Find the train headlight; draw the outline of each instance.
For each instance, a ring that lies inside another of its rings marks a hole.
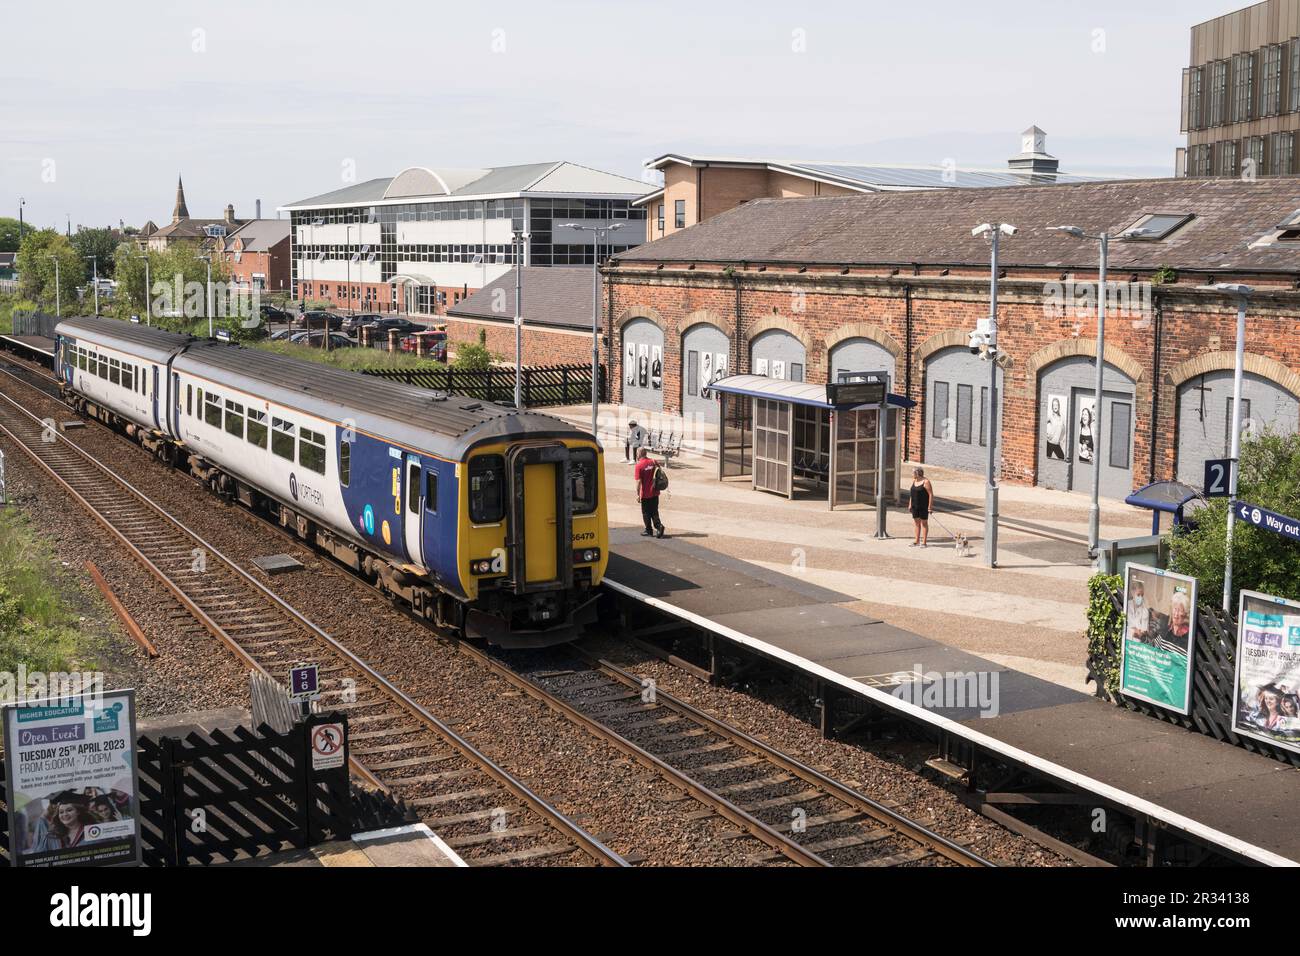
[[[573,551],[573,564],[586,564],[595,563],[599,561],[601,557],[601,552],[599,548],[585,548]]]
[[[493,573],[493,559],[487,558],[485,559],[473,559],[470,563],[470,570],[473,575],[484,575]]]

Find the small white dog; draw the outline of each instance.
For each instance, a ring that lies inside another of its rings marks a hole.
[[[954,537],[956,555],[959,557],[969,557],[971,554],[971,548],[966,534],[958,532]]]

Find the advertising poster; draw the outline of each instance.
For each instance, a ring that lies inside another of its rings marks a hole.
[[[782,360],[773,360],[771,364],[771,377],[784,380],[785,376],[785,362]]]
[[[1126,695],[1184,714],[1190,712],[1191,656],[1193,652],[1196,618],[1196,579],[1136,564],[1128,564],[1125,578],[1124,627],[1121,644],[1121,691]]]
[[[43,866],[136,864],[140,861],[139,809],[133,691],[125,690],[87,696],[40,700],[3,709],[11,860],[15,866]]]
[[[1243,590],[1240,595],[1235,685],[1236,693],[1232,727],[1235,732],[1300,753],[1300,603],[1260,593]]]
[[[762,376],[767,376],[769,372],[768,360],[765,358],[760,358],[756,360],[755,367],[755,374]]]
[[[719,381],[727,376],[727,353],[716,353],[715,358],[713,375],[710,381],[715,382]]]
[[[653,345],[651,355],[651,366],[650,375],[652,388],[656,390],[661,390],[663,377],[662,346],[658,345]]]
[[[713,353],[703,352],[701,356],[699,386],[700,384],[700,396],[704,398],[710,398],[709,387],[713,380]]]
[[[1045,422],[1046,444],[1046,455],[1049,459],[1068,461],[1069,433],[1067,421],[1068,397],[1057,394],[1048,394],[1047,411]]]

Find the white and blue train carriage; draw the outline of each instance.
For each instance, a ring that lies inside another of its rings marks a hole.
[[[103,319],[79,319],[61,323],[55,360],[79,369],[77,356],[127,327],[139,352],[169,353],[160,375],[158,412],[141,411],[112,394],[101,399],[117,423],[138,431],[152,422],[167,436],[169,461],[182,464],[214,490],[271,515],[435,621],[506,646],[541,646],[571,639],[595,616],[597,590],[607,562],[608,539],[600,446],[588,433],[552,416],[446,395],[266,352],[161,332]],[[77,372],[60,371],[66,389],[88,406],[93,400],[78,385]]]

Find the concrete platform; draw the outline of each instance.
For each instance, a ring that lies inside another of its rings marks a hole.
[[[466,862],[423,824],[412,825],[353,835],[352,839],[326,843],[308,849],[291,851],[225,864],[229,866],[267,868],[294,867],[467,867]]]
[[[613,532],[606,584],[614,590],[765,656],[947,732],[1077,790],[1160,821],[1195,838],[1253,860],[1271,865],[1300,865],[1300,830],[1293,813],[1300,800],[1300,775],[1284,764],[1115,706],[1086,694],[856,613],[844,606],[857,599],[705,548],[686,539],[650,539],[624,528]],[[930,705],[917,692],[916,673],[974,674],[995,690],[990,707]]]
[[[37,353],[52,361],[54,352],[54,340],[40,336],[15,335],[0,335],[0,342],[16,351],[24,353]]]

